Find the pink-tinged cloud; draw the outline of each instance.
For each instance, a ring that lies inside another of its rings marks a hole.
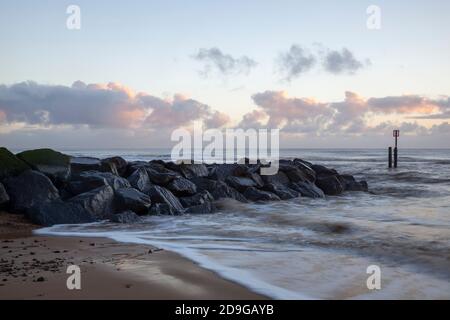
[[[163,128],[168,129],[188,124],[195,120],[199,120],[216,122],[225,121],[225,116],[213,110],[205,104],[176,94],[172,101],[164,100],[146,93],[136,93],[129,88],[118,83],[98,84],[86,84],[78,80],[71,86],[40,85],[34,82],[25,82],[8,86],[0,85],[0,120],[9,123],[20,123],[49,126],[54,125],[86,125],[92,128],[133,128],[154,129]]]

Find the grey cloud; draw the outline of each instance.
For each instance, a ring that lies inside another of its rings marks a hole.
[[[362,62],[355,58],[354,54],[346,48],[344,48],[340,51],[336,50],[329,50],[326,54],[323,62],[323,66],[325,70],[331,73],[336,74],[342,74],[346,73],[349,74],[353,74],[364,67],[366,63]]]
[[[310,50],[303,47],[295,45],[292,45],[288,52],[280,54],[278,61],[278,66],[284,80],[290,81],[295,78],[305,73],[311,69],[315,65],[316,61],[316,57],[308,51]]]
[[[11,124],[16,123],[21,123],[44,126],[59,125],[86,125],[92,128],[108,128],[139,129],[174,128],[179,126],[186,125],[195,120],[208,120],[212,118],[219,118],[219,114],[207,105],[195,100],[176,95],[171,102],[145,93],[134,94],[131,90],[117,83],[101,84],[91,84],[87,85],[77,80],[71,87],[65,86],[43,85],[32,82],[25,82],[8,86],[0,85],[0,121]]]
[[[232,55],[223,53],[219,48],[214,47],[209,49],[205,48],[199,49],[198,53],[193,56],[194,59],[200,62],[204,63],[204,68],[201,73],[206,76],[210,75],[212,71],[215,71],[222,75],[234,75],[243,74],[247,75],[253,68],[257,66],[257,62],[250,58],[246,56],[237,57],[233,57]]]

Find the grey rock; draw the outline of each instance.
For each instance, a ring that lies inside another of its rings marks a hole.
[[[248,167],[246,165],[242,164],[220,164],[216,165],[213,165],[211,171],[208,177],[215,180],[224,181],[230,176],[243,176],[247,175],[248,171]]]
[[[148,211],[151,206],[151,198],[147,195],[134,188],[123,188],[117,190],[115,194],[116,196],[116,210],[131,210],[140,215],[144,215],[148,213]]]
[[[154,169],[150,168],[147,168],[147,173],[151,182],[155,184],[165,186],[177,178],[181,177],[182,176],[178,173],[172,172],[159,172]]]
[[[181,215],[184,213],[183,212],[175,210],[174,209],[171,205],[169,205],[166,203],[154,203],[150,209],[149,212],[149,214],[154,215]]]
[[[44,226],[51,226],[57,224],[70,224],[87,223],[96,221],[97,219],[78,203],[67,203],[58,199],[50,202],[42,203],[31,208],[27,213],[28,218],[34,223]]]
[[[101,181],[106,180],[107,184],[113,188],[115,190],[117,190],[121,188],[127,188],[131,187],[131,185],[127,179],[121,177],[109,172],[90,171],[86,171],[79,174],[76,180],[79,181],[86,179],[92,180],[93,179],[97,179]]]
[[[252,179],[247,177],[242,177],[230,176],[226,178],[225,182],[230,186],[241,192],[245,191],[247,188],[252,187],[256,187],[257,183]]]
[[[112,187],[108,185],[109,186],[103,186],[87,192],[78,195],[69,199],[67,202],[74,204],[78,204],[93,216],[97,220],[108,218],[114,213],[114,191]]]
[[[138,223],[142,222],[142,218],[135,213],[135,212],[129,210],[122,212],[118,213],[111,216],[110,221],[112,222],[125,224],[129,224]]]
[[[300,196],[299,192],[283,185],[277,184],[266,184],[263,189],[267,191],[271,192],[277,195],[280,199],[285,200],[296,198]]]
[[[287,185],[291,182],[290,181],[288,177],[284,172],[280,171],[273,175],[261,175],[261,177],[265,184],[269,184],[271,183],[276,184]]]
[[[105,178],[96,176],[91,176],[87,175],[87,176],[78,177],[79,180],[77,180],[69,181],[66,186],[66,190],[73,196],[86,192],[90,191],[99,187],[109,185]]]
[[[327,167],[320,165],[312,165],[311,167],[315,172],[317,177],[318,176],[329,176],[336,175],[338,174],[336,170],[327,168]]]
[[[7,193],[5,188],[1,182],[0,185],[0,206],[6,204],[10,199]]]
[[[314,184],[310,182],[300,182],[296,183],[292,183],[288,186],[292,189],[295,190],[301,194],[301,196],[313,198],[321,198],[325,197],[325,195],[323,191]]]
[[[296,166],[292,164],[286,164],[280,163],[279,168],[280,171],[285,173],[288,178],[290,182],[302,182],[309,181],[308,176]]]
[[[195,184],[187,179],[183,178],[176,178],[168,184],[167,183],[167,188],[177,196],[188,196],[193,195],[197,192],[197,188]]]
[[[127,178],[131,185],[133,187],[137,189],[142,192],[147,193],[152,184],[150,181],[147,171],[144,167],[140,167],[136,170]]]
[[[207,214],[214,213],[216,210],[216,208],[214,204],[210,201],[209,201],[204,202],[204,203],[190,207],[186,209],[185,213],[190,214]]]
[[[100,171],[102,170],[102,167],[101,160],[97,158],[89,157],[71,157],[70,162],[72,176],[76,176],[82,172],[89,171],[89,170]]]
[[[341,175],[341,182],[343,182],[344,188],[344,190],[349,191],[360,191],[367,192],[368,190],[368,186],[366,181],[356,181],[354,177],[351,175]]]
[[[199,191],[208,190],[214,198],[216,200],[223,198],[231,198],[244,203],[248,202],[246,198],[240,193],[235,189],[229,186],[223,181],[218,181],[206,178],[194,178],[190,180],[195,183]]]
[[[110,171],[123,177],[126,173],[128,164],[126,160],[121,157],[117,156],[113,157],[107,158],[101,160],[102,165],[105,170]],[[109,165],[110,170],[107,170],[107,169]]]
[[[341,194],[344,190],[344,187],[341,182],[337,175],[332,175],[328,176],[318,176],[316,182],[315,182],[318,187],[327,195],[337,195]]]
[[[209,171],[205,164],[185,164],[183,163],[178,166],[179,170],[184,177],[188,179],[190,179],[196,177],[206,177],[209,175]]]
[[[172,210],[176,213],[185,211],[184,210],[184,209],[177,197],[174,196],[172,192],[171,192],[167,189],[163,187],[158,186],[154,185],[156,186],[152,186],[149,190],[149,195],[153,203],[163,203],[167,204],[170,208]]]
[[[282,200],[275,194],[270,192],[257,189],[253,187],[247,188],[243,195],[248,199],[252,201],[277,201]]]
[[[34,206],[36,206],[42,203],[51,201],[59,198],[60,196],[58,191],[49,178],[40,172],[32,170],[27,170],[18,176],[9,178],[4,181],[5,187],[10,199],[10,206],[13,212],[24,212]]]
[[[214,201],[214,197],[206,190],[203,190],[198,193],[194,195],[187,197],[180,197],[179,199],[184,208],[200,205],[206,202],[210,201],[210,202]]]

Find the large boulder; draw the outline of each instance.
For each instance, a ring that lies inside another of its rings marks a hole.
[[[246,198],[240,193],[235,189],[229,186],[223,181],[218,181],[206,178],[198,177],[200,178],[194,178],[190,180],[195,183],[199,192],[204,190],[209,191],[216,201],[217,200],[223,198],[231,198],[241,202],[248,202]]]
[[[210,202],[214,201],[214,197],[206,190],[203,190],[194,195],[186,197],[180,197],[179,199],[181,204],[186,208],[203,204],[206,202]]]
[[[230,186],[241,192],[244,192],[247,188],[252,187],[256,187],[257,183],[252,179],[247,177],[242,177],[230,176],[226,178],[225,182]]]
[[[336,170],[334,169],[330,169],[324,166],[320,165],[312,165],[311,167],[315,172],[317,177],[318,176],[331,176],[336,175],[338,174]]]
[[[36,149],[22,152],[16,155],[20,159],[26,163],[32,168],[45,174],[54,181],[65,181],[69,179],[71,174],[70,160],[69,156],[51,149]]]
[[[316,185],[327,195],[337,195],[341,194],[344,190],[344,187],[337,175],[321,176],[319,175],[316,180]]]
[[[212,165],[210,175],[209,173],[209,178],[216,180],[223,181],[224,181],[230,176],[246,176],[249,171],[248,167],[246,165],[242,164],[215,164],[217,165]]]
[[[126,175],[127,170],[127,166],[128,164],[126,160],[121,157],[118,156],[107,158],[101,160],[102,165],[104,169],[107,169],[109,165],[110,170],[114,170],[116,171],[118,175],[122,176]]]
[[[287,175],[283,172],[279,170],[276,174],[272,175],[261,175],[261,177],[265,184],[269,184],[271,183],[276,184],[287,185],[291,182],[290,181]]]
[[[64,202],[58,199],[53,201],[42,203],[39,205],[32,207],[27,213],[28,218],[34,223],[44,226],[51,226],[57,224],[73,224],[93,222],[97,220],[94,216],[81,205],[77,203],[72,203]]]
[[[1,181],[8,177],[16,176],[27,170],[31,168],[24,162],[18,158],[12,153],[7,149],[1,146],[0,151],[0,181]]]
[[[142,218],[135,213],[135,212],[129,210],[127,211],[121,212],[113,215],[110,219],[111,222],[126,224],[129,224],[138,223],[142,222]]]
[[[305,197],[316,198],[321,198],[325,197],[325,196],[324,192],[313,183],[309,182],[298,182],[296,183],[292,183],[288,186],[292,189],[295,190],[301,194],[301,196]]]
[[[165,186],[177,178],[181,177],[182,176],[178,173],[170,171],[168,172],[159,172],[152,168],[147,168],[147,173],[149,178],[151,182],[158,185]]]
[[[123,188],[117,190],[115,194],[116,196],[116,209],[121,210],[131,210],[140,215],[144,215],[148,213],[148,211],[151,206],[151,200],[149,196],[143,193],[136,189],[132,188]]]
[[[127,178],[133,188],[135,188],[142,192],[147,193],[149,189],[153,184],[150,181],[147,171],[144,167],[140,167],[137,169]]]
[[[186,209],[185,213],[190,214],[207,214],[214,213],[216,210],[215,204],[210,201],[208,201],[201,204],[190,207]]]
[[[27,170],[18,176],[9,178],[4,181],[5,187],[10,199],[10,208],[16,212],[25,212],[29,209],[42,203],[51,201],[59,198],[59,193],[57,189],[53,184],[49,178],[40,172],[32,170]]]
[[[184,177],[188,179],[190,179],[196,177],[206,177],[209,175],[209,171],[205,164],[185,164],[183,163],[178,166],[179,170]]]
[[[311,168],[312,164],[310,164],[310,163],[300,159],[294,159],[293,162],[294,165],[297,166],[298,169],[301,170],[308,180],[309,182],[314,183],[316,178],[316,172]]]
[[[277,201],[282,200],[275,194],[270,192],[257,189],[253,187],[247,188],[243,195],[248,199],[252,201]]]
[[[67,202],[74,204],[78,204],[85,210],[92,215],[95,220],[99,220],[109,218],[114,212],[114,191],[112,187],[108,185],[109,186],[103,186],[87,192],[78,195],[74,197],[69,199]]]
[[[91,157],[70,157],[70,163],[72,176],[77,176],[83,172],[88,171],[93,171],[106,172],[111,173],[117,176],[119,175],[117,167],[115,162],[108,159],[101,160],[97,158]]]
[[[99,179],[97,180],[101,181],[105,180],[109,186],[110,186],[115,190],[117,190],[121,188],[127,188],[131,187],[131,185],[127,179],[121,177],[109,172],[90,171],[86,171],[79,174],[75,180],[78,181],[88,180],[91,181],[94,179]]]
[[[7,193],[5,188],[1,182],[0,183],[0,206],[1,206],[9,202],[10,199]]]
[[[168,203],[153,203],[152,207],[150,208],[149,213],[151,215],[181,215],[184,213],[183,212],[175,210],[172,206],[167,204]]]
[[[267,184],[262,188],[266,191],[268,191],[277,195],[280,199],[285,200],[296,198],[300,196],[299,192],[296,191],[290,188],[280,184],[275,184],[269,183],[271,184]]]
[[[306,174],[296,166],[292,164],[288,164],[280,163],[279,166],[279,170],[285,174],[288,178],[290,182],[302,182],[309,181],[309,178],[307,174]]]
[[[86,192],[90,191],[99,187],[109,185],[106,179],[102,177],[86,175],[87,176],[80,176],[77,178],[78,180],[69,181],[66,186],[66,191],[73,196]]]
[[[197,188],[195,184],[187,179],[183,178],[176,178],[168,184],[167,185],[167,189],[168,189],[177,196],[188,196],[193,195],[197,192]]]
[[[354,177],[352,175],[348,175],[344,174],[345,175],[340,175],[341,179],[341,183],[343,182],[345,192],[346,191],[360,191],[367,192],[368,190],[368,185],[366,181],[356,181]]]
[[[184,209],[177,197],[174,196],[172,192],[167,189],[166,188],[155,185],[150,188],[148,193],[153,203],[163,203],[169,206],[169,208],[175,212],[176,213],[182,212],[185,210]]]

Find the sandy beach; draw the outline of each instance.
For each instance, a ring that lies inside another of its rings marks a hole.
[[[21,216],[0,212],[0,299],[265,299],[265,297],[254,293],[235,283],[222,279],[212,272],[203,269],[192,262],[176,254],[145,245],[125,244],[102,238],[80,238],[35,236],[31,231],[38,227],[31,224]],[[70,274],[66,273],[68,265],[78,265],[81,270],[81,290],[67,290],[66,282]]]

